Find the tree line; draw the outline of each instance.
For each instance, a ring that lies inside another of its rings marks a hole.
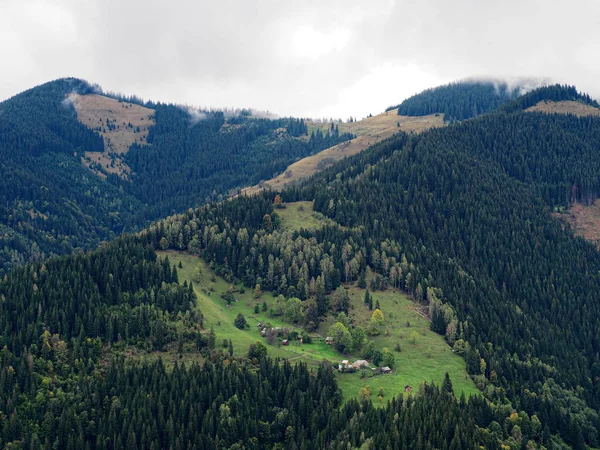
[[[398,115],[415,116],[421,116],[438,113],[443,114],[446,121],[465,120],[486,113],[495,109],[519,95],[519,88],[509,86],[506,82],[474,81],[467,81],[456,82],[423,91],[406,99],[399,105],[388,108],[387,110],[398,109]]]

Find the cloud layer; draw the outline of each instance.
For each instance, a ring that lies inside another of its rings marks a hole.
[[[159,100],[209,107],[250,107],[285,115],[344,118],[375,113],[424,88],[469,76],[511,76],[548,77],[556,81],[572,83],[598,97],[600,89],[600,3],[595,0],[575,0],[566,5],[561,2],[530,0],[496,2],[467,0],[369,1],[344,0],[289,2],[270,0],[244,1],[122,0],[1,0],[0,5],[0,53],[0,99],[4,99],[34,85],[62,76],[75,76],[99,83],[104,89]]]

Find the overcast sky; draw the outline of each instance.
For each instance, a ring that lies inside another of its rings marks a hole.
[[[404,0],[335,1],[239,0],[0,0],[0,100],[33,86],[59,77],[74,76],[99,84],[106,90],[134,94],[146,99],[216,107],[250,107],[283,115],[344,118],[376,113],[425,88],[470,76],[519,76],[542,77],[577,85],[579,89],[600,97],[600,0],[573,0],[566,2],[551,0]]]

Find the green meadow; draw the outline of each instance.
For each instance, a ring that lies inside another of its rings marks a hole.
[[[361,358],[360,352],[343,355],[324,342],[329,326],[335,322],[335,318],[329,315],[316,332],[310,334],[313,343],[303,344],[295,341],[284,347],[280,338],[274,345],[267,345],[266,340],[260,333],[258,323],[301,331],[301,327],[285,323],[282,317],[272,316],[268,312],[277,306],[277,298],[266,291],[257,299],[252,289],[244,289],[241,284],[233,285],[215,274],[205,262],[196,256],[172,251],[158,252],[160,257],[168,256],[171,264],[182,265],[178,270],[180,283],[193,281],[198,301],[196,307],[204,315],[204,325],[207,330],[213,328],[216,335],[216,345],[221,347],[223,340],[231,340],[235,355],[242,356],[247,354],[248,346],[260,340],[266,344],[270,356],[285,358],[291,361],[302,361],[317,367],[324,359],[336,365],[343,359],[353,361]],[[375,302],[379,301],[380,307],[385,317],[384,331],[378,336],[369,336],[380,350],[386,348],[394,353],[396,362],[392,374],[373,376],[371,370],[337,374],[344,401],[357,396],[361,388],[369,386],[373,392],[372,399],[377,405],[379,388],[384,388],[384,401],[404,392],[405,385],[411,385],[415,394],[423,382],[441,384],[447,371],[450,375],[457,397],[462,393],[468,396],[479,392],[467,374],[465,361],[451,350],[443,337],[429,330],[429,321],[419,314],[416,304],[398,290],[371,293]],[[366,329],[372,312],[363,302],[365,290],[354,286],[338,288],[347,289],[350,299],[349,318],[354,325],[359,325]],[[240,330],[234,324],[234,320],[239,313],[243,314],[247,321],[246,329]],[[228,306],[221,295],[230,290],[236,300]],[[267,310],[263,311],[263,302],[267,303]],[[360,378],[365,372],[369,376]],[[254,312],[257,305],[259,313]],[[200,274],[195,270],[200,267]]]
[[[284,208],[276,209],[277,214],[281,217],[281,225],[284,230],[294,231],[298,231],[303,228],[307,230],[312,230],[321,228],[327,225],[334,225],[337,223],[319,213],[313,210],[313,202],[309,201],[299,201],[301,202],[286,203]]]

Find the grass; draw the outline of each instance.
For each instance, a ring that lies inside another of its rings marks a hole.
[[[239,300],[232,303],[230,308],[226,307],[226,302],[219,296],[232,286],[220,277],[215,277],[213,282],[213,273],[207,264],[196,256],[175,252],[159,252],[160,257],[168,256],[171,263],[177,264],[182,263],[182,268],[178,268],[179,282],[193,280],[194,270],[199,264],[202,268],[200,279],[194,282],[194,287],[198,300],[197,308],[204,316],[205,328],[213,327],[216,335],[216,343],[219,347],[224,339],[231,339],[234,349],[234,354],[240,356],[246,355],[249,345],[259,340],[264,341],[257,326],[258,323],[270,323],[273,327],[280,326],[301,331],[300,327],[287,324],[278,317],[270,317],[268,312],[270,308],[274,307],[277,300],[271,293],[265,292],[259,299],[255,299],[252,290],[248,290],[244,293],[237,292],[233,295]],[[330,346],[326,345],[320,336],[314,335],[313,343],[301,345],[297,342],[290,342],[290,346],[268,346],[269,355],[275,357],[284,357],[291,360],[298,361],[302,360],[312,365],[316,366],[325,358],[335,361],[340,356]],[[238,313],[242,313],[246,317],[248,325],[244,331],[235,327],[234,320]],[[261,307],[263,302],[267,302],[268,308],[266,312],[253,313],[255,305]],[[210,292],[209,288],[212,284],[215,292]],[[235,285],[235,288],[240,289],[242,285]]]
[[[120,156],[128,151],[131,145],[135,142],[142,144],[146,142],[149,128],[155,124],[154,117],[155,110],[135,104],[124,102],[101,95],[91,94],[75,96],[72,100],[77,113],[78,121],[92,129],[102,127],[99,132],[104,140],[104,152],[86,152],[82,157],[82,163],[93,170],[98,176],[103,176],[102,172],[93,169],[92,163],[100,164],[104,170],[110,173],[114,173],[126,178],[130,172],[130,168],[125,163]],[[111,130],[106,125],[107,119],[118,128]],[[128,127],[129,122],[133,127]],[[108,154],[113,153],[113,158]],[[136,132],[137,127],[140,131]]]
[[[357,396],[362,387],[370,386],[373,392],[373,401],[376,405],[378,388],[383,386],[385,393],[384,400],[403,393],[405,385],[411,385],[416,393],[423,381],[441,384],[447,371],[450,375],[457,397],[463,392],[467,397],[479,392],[467,374],[465,360],[453,353],[443,337],[429,330],[429,322],[418,313],[417,306],[402,293],[396,290],[372,293],[374,302],[378,301],[385,316],[388,333],[384,331],[378,336],[370,337],[379,349],[387,348],[395,353],[396,361],[393,374],[379,375],[371,378],[361,379],[361,373],[338,373],[338,380],[345,401]],[[198,301],[197,307],[205,317],[205,328],[213,327],[216,334],[216,345],[220,347],[223,339],[231,339],[235,355],[246,356],[249,345],[263,339],[256,323],[269,323],[273,326],[293,328],[299,331],[300,327],[287,324],[278,317],[269,317],[268,310],[276,304],[277,298],[269,293],[263,293],[261,298],[255,299],[252,290],[233,294],[238,300],[228,308],[220,295],[232,285],[225,280],[215,276],[208,265],[196,256],[170,251],[158,252],[161,257],[168,256],[171,264],[182,265],[178,272],[180,282],[193,280],[194,270],[199,264],[202,269],[200,277],[193,282]],[[282,357],[294,361],[302,361],[316,367],[324,358],[335,364],[344,359],[355,360],[360,358],[360,354],[341,355],[324,341],[329,326],[335,322],[334,317],[330,316],[320,326],[316,333],[312,333],[313,343],[301,345],[291,341],[289,346],[267,345],[269,356]],[[347,289],[350,299],[349,319],[356,325],[366,327],[372,313],[363,302],[364,290],[354,286]],[[308,210],[298,212],[298,203],[282,221],[289,221],[287,226],[292,227],[302,223],[303,214]],[[245,315],[249,326],[241,331],[234,326],[234,319],[240,312]],[[255,304],[261,306],[264,301],[268,306],[267,312],[254,313]],[[417,333],[416,343],[412,344],[410,338],[413,331]],[[401,353],[394,350],[396,343],[401,343]],[[424,355],[429,348],[431,352],[431,358]],[[209,292],[212,284],[214,292]],[[237,290],[241,285],[234,285]]]
[[[313,202],[307,201],[302,201],[300,202],[286,203],[286,208],[276,210],[281,219],[281,225],[284,230],[291,231],[298,231],[303,228],[307,230],[312,230],[321,228],[326,225],[332,225],[336,223],[328,218],[327,218],[320,213],[313,210]]]
[[[373,399],[377,398],[376,391],[381,385],[387,394],[395,396],[403,392],[406,385],[410,385],[415,392],[424,381],[441,384],[447,371],[452,381],[456,395],[459,396],[463,393],[468,396],[480,393],[467,373],[465,361],[450,348],[443,337],[431,331],[428,320],[421,316],[417,310],[417,305],[402,293],[396,290],[388,290],[383,292],[372,293],[374,303],[379,300],[381,310],[384,314],[386,325],[380,336],[369,337],[379,349],[387,348],[394,353],[396,360],[393,374],[380,375],[372,378],[361,379],[361,372],[339,374],[339,384],[343,392],[344,401],[357,396],[360,388],[370,386],[374,393]],[[363,302],[364,290],[352,286],[348,291],[351,307],[349,316],[353,323],[366,329],[372,313]],[[411,336],[414,331],[417,335],[414,345],[411,341]],[[398,342],[401,348],[400,353],[394,350]],[[352,355],[351,359],[358,359],[360,355]],[[425,355],[430,348],[430,357]],[[390,332],[386,335],[385,329]]]
[[[552,114],[552,113],[567,114],[571,114],[579,116],[600,116],[600,109],[577,101],[561,101],[557,102],[551,101],[542,101],[537,104],[527,109],[526,111],[535,112],[542,112]]]
[[[359,153],[372,145],[401,131],[418,133],[427,129],[444,125],[443,114],[414,117],[397,115],[397,110],[391,110],[375,116],[369,117],[359,121],[338,124],[340,132],[349,132],[356,135],[355,139],[334,146],[314,155],[309,156],[298,161],[289,166],[283,173],[258,185],[243,189],[242,193],[246,195],[252,195],[258,192],[263,188],[268,188],[274,190],[281,190],[286,186],[304,179],[320,171],[323,163],[327,162],[326,166],[352,155]],[[317,129],[328,131],[330,123],[320,123],[307,121],[308,134]]]

